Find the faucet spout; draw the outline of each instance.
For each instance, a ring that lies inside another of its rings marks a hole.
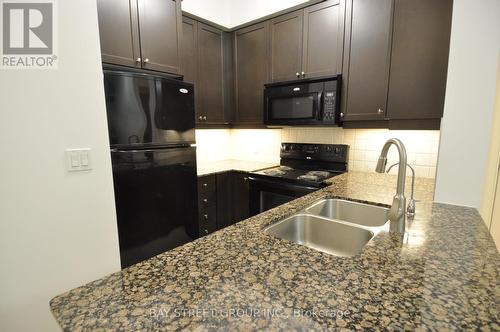
[[[387,154],[389,149],[393,144],[397,148],[399,156],[399,162],[397,186],[396,194],[393,199],[392,205],[388,215],[390,222],[390,232],[400,234],[404,234],[405,230],[405,221],[406,199],[404,194],[405,190],[405,186],[407,162],[407,158],[405,146],[399,139],[394,138],[388,140],[383,146],[376,168],[376,172],[381,173],[385,173],[387,162]]]

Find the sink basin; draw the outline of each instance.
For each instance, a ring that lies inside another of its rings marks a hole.
[[[375,227],[383,226],[388,220],[388,209],[383,207],[376,206],[338,199],[325,199],[316,203],[305,209],[306,213],[331,219],[341,220],[347,222],[364,226]]]
[[[299,244],[306,246],[310,248],[330,254],[349,257],[358,254],[362,249],[375,234],[368,230],[320,217],[304,214],[298,214],[271,225],[264,230],[267,234]]]

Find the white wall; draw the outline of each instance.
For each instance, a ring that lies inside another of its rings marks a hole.
[[[254,0],[250,1],[246,0],[183,0],[182,5],[182,10],[216,23],[226,27],[231,28],[294,6],[309,1],[307,0]]]
[[[500,1],[496,0],[455,0],[454,4],[445,109],[441,127],[441,138],[438,165],[435,197],[435,201],[479,208],[481,199],[491,128],[500,42]]]
[[[59,13],[59,70],[0,71],[0,331],[57,331],[58,327],[49,309],[49,300],[56,295],[120,269],[118,243],[103,89],[101,76],[98,31],[95,0],[85,1],[58,1]],[[70,174],[65,171],[64,149],[86,147],[92,148],[92,163],[94,168],[91,172]]]
[[[213,0],[209,1],[205,0],[183,0],[181,6],[182,4],[182,10],[192,14],[223,26],[228,27],[228,28],[232,26],[231,17],[232,19],[232,4],[233,0]]]

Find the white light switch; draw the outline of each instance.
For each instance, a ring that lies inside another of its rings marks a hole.
[[[71,172],[76,171],[84,171],[91,170],[91,166],[90,155],[91,149],[87,148],[81,149],[65,149],[66,159],[66,164],[67,170]]]

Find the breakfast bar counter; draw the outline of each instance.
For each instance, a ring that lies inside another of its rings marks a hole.
[[[395,190],[396,176],[384,174],[350,172],[331,179],[330,186],[150,259],[55,297],[49,304],[54,316],[64,331],[96,330],[185,330],[208,331],[295,330],[299,331],[379,329],[398,330],[499,330],[500,256],[486,227],[476,209],[432,203],[433,180],[418,179],[416,183],[416,214],[413,220],[408,219],[404,238],[381,231],[354,257],[334,256],[265,234],[263,228],[296,213],[317,200],[325,198],[341,198],[385,206],[391,203]]]

